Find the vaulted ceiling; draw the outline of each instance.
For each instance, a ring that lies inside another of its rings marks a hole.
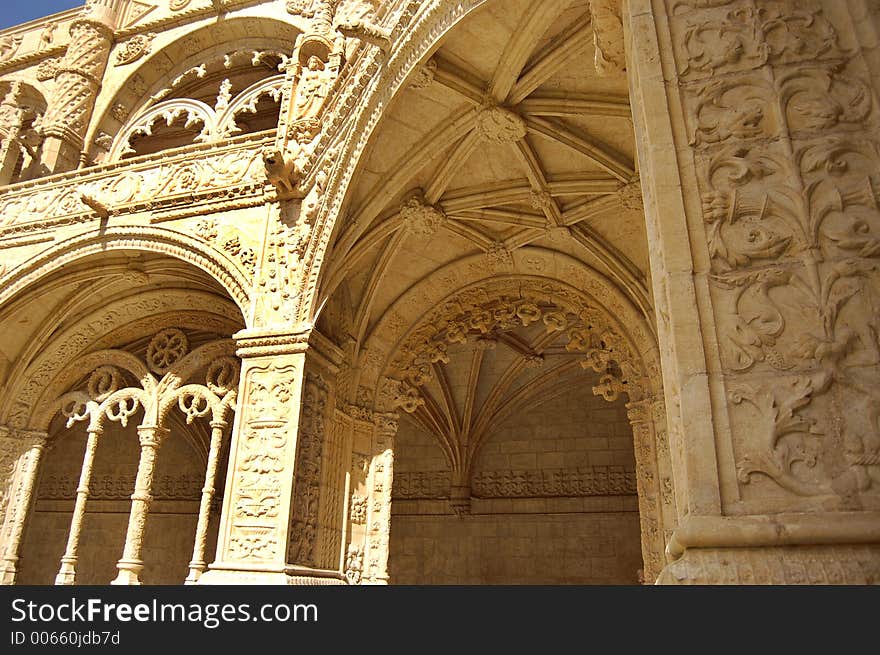
[[[587,1],[553,0],[538,3],[525,0],[494,1],[453,29],[388,110],[347,199],[348,215],[328,259],[327,296],[343,286],[351,300],[355,321],[352,335],[361,340],[391,300],[417,280],[463,255],[484,251],[503,264],[505,253],[530,244],[560,250],[585,260],[625,289],[644,310],[648,309],[646,240],[641,212],[628,201],[629,182],[637,177],[625,73],[601,77],[596,73]],[[407,220],[406,204],[439,209],[443,215],[432,221]]]
[[[481,266],[502,276],[517,277],[512,253],[527,246],[553,250],[578,258],[625,292],[646,315],[650,315],[645,228],[637,193],[637,168],[625,73],[598,75],[587,0],[497,0],[486,5],[453,29],[410,79],[382,120],[347,198],[343,224],[327,258],[324,297],[329,299],[318,325],[342,345],[351,347],[355,365],[385,313],[403,294],[448,265],[482,253]],[[553,395],[551,388],[572,375],[580,375],[587,394],[596,377],[577,366],[560,335],[537,326],[511,325],[487,335],[476,331],[454,348],[419,390],[425,402],[412,416],[424,429],[438,436],[447,452],[477,428],[503,407],[496,418]]]

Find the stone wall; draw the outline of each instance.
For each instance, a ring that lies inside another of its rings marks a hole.
[[[482,448],[473,466],[471,512],[461,517],[452,514],[448,500],[450,474],[441,449],[409,420],[402,421],[396,444],[390,560],[391,582],[397,584],[637,584],[642,561],[632,433],[622,400],[610,404],[576,386],[559,397],[517,415],[499,426]]]

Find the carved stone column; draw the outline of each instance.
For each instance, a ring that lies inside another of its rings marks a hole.
[[[24,108],[20,106],[21,98],[21,83],[17,81],[12,83],[11,88],[0,103],[0,185],[9,184],[12,180],[16,166],[21,155],[21,148],[18,138],[21,131],[25,112]]]
[[[138,426],[138,433],[141,449],[135,483],[135,488],[131,498],[132,502],[126,535],[123,555],[117,564],[118,574],[111,584],[120,585],[141,585],[140,574],[143,569],[142,552],[146,521],[153,498],[152,487],[158,451],[169,430],[152,426]]]
[[[116,0],[90,0],[83,9],[82,16],[72,22],[70,28],[70,42],[55,75],[55,87],[40,129],[45,137],[42,149],[42,164],[52,173],[66,172],[77,167],[83,150],[83,142],[108,60],[113,38],[116,16]]]
[[[880,343],[877,338],[880,301],[880,150],[875,59],[864,54],[877,42],[872,21],[850,13],[859,4],[829,0],[630,0],[624,11],[633,114],[637,137],[668,414],[669,444],[681,520],[669,541],[670,561],[659,578],[662,583],[770,582],[853,583],[880,582]]]
[[[293,334],[264,330],[238,333],[238,355],[243,360],[238,407],[233,428],[228,471],[216,560],[199,579],[199,584],[315,584],[342,583],[341,571],[322,568],[318,536],[322,452],[324,441],[324,417],[329,405],[329,383],[316,372],[315,359],[321,356],[309,345],[310,333]]]
[[[195,584],[207,567],[206,557],[208,529],[212,504],[214,499],[217,480],[217,475],[223,439],[223,434],[227,426],[226,421],[212,420],[211,425],[211,437],[204,484],[202,492],[193,551],[193,556],[189,566],[190,572],[184,584]]]
[[[367,503],[366,532],[366,545],[364,556],[363,584],[387,585],[389,581],[388,566],[391,519],[391,503],[393,476],[393,441],[398,429],[398,418],[396,414],[377,414],[374,419],[375,428],[374,432],[372,460],[369,465],[368,482],[369,497]]]
[[[78,545],[85,515],[86,505],[89,495],[94,462],[99,441],[103,430],[90,424],[88,431],[87,441],[80,474],[79,482],[76,492],[76,498],[69,531],[65,552],[61,559],[61,565],[55,580],[55,585],[71,585],[75,584]]]
[[[0,554],[3,558],[0,562],[0,584],[14,584],[16,576],[22,535],[28,513],[30,509],[37,478],[39,463],[47,438],[46,433],[15,430],[0,426]]]

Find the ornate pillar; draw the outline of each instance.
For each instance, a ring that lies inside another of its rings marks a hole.
[[[190,572],[186,579],[185,584],[195,584],[207,567],[206,556],[208,527],[217,479],[217,474],[224,432],[227,426],[226,421],[218,420],[211,420],[211,437],[204,484],[201,497],[192,559],[189,568]]]
[[[78,546],[88,498],[94,462],[98,444],[103,431],[104,430],[93,423],[89,426],[87,441],[81,469],[79,482],[76,492],[76,499],[71,521],[65,552],[61,560],[61,566],[55,580],[55,585],[73,585],[75,581]]]
[[[0,185],[5,185],[12,182],[16,167],[21,156],[21,147],[18,138],[22,128],[25,114],[25,110],[21,105],[21,83],[16,81],[11,84],[11,88],[0,103]]]
[[[331,406],[331,383],[318,370],[327,370],[326,362],[314,346],[315,336],[307,332],[297,334],[263,329],[236,334],[242,366],[238,409],[233,427],[228,470],[216,560],[199,579],[199,584],[318,584],[341,583],[342,575],[334,561],[332,569],[324,568],[319,539],[319,519],[322,500],[321,479],[325,415]]]
[[[645,582],[654,582],[658,577],[663,567],[665,542],[664,519],[661,502],[657,446],[657,433],[653,418],[653,402],[649,399],[627,403],[627,413],[633,432],[636,467],[636,481],[638,494],[644,568],[642,576]]]
[[[864,3],[829,0],[630,0],[624,10],[631,96],[638,146],[661,350],[670,447],[680,519],[667,548],[671,560],[660,576],[660,583],[864,583],[880,581],[880,347],[877,336],[880,301],[880,140],[875,58],[865,55],[878,39]]]
[[[70,42],[55,75],[55,88],[41,126],[41,131],[45,138],[42,148],[42,163],[50,173],[59,173],[72,170],[80,163],[83,149],[83,142],[108,60],[112,44],[116,18],[116,0],[89,0],[83,10],[81,17],[72,22],[70,28]]]
[[[0,522],[0,553],[2,557],[0,564],[0,584],[14,584],[17,572],[20,545],[26,519],[32,503],[40,459],[48,436],[43,432],[24,431],[0,427]]]
[[[389,581],[388,566],[391,519],[391,503],[393,476],[393,441],[398,429],[398,415],[391,413],[375,414],[372,458],[369,465],[367,486],[369,491],[367,503],[366,530],[366,540],[363,561],[363,584],[387,585]]]
[[[140,585],[140,574],[143,569],[143,562],[141,557],[146,521],[153,498],[151,494],[156,460],[162,441],[169,431],[164,428],[143,425],[138,427],[138,433],[141,449],[131,508],[122,557],[117,564],[118,574],[111,584],[120,585]]]

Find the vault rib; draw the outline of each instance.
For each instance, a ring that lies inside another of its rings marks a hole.
[[[531,115],[524,116],[528,130],[533,133],[558,142],[584,155],[622,181],[627,182],[636,174],[633,166],[625,155],[591,136],[574,130],[557,122]]]
[[[362,343],[369,323],[369,317],[371,309],[381,282],[385,275],[406,236],[406,231],[398,230],[385,246],[378,260],[373,268],[355,317],[356,339],[359,348]]]
[[[362,233],[367,230],[374,219],[384,210],[394,197],[401,193],[409,181],[430,162],[437,153],[444,150],[473,129],[476,113],[471,106],[453,113],[448,119],[439,124],[415,144],[407,150],[407,154],[391,167],[383,182],[369,197],[353,216],[352,224],[353,228],[335,252],[336,256],[344,255],[354,244]]]
[[[457,93],[465,99],[476,105],[480,105],[484,102],[487,84],[448,61],[435,54],[434,59],[437,65],[434,75],[434,81]]]
[[[479,229],[455,220],[449,220],[444,224],[444,228],[470,241],[479,248],[484,251],[488,252],[492,246],[494,240]]]
[[[573,57],[577,56],[587,49],[592,41],[592,31],[590,17],[586,14],[582,19],[574,23],[564,31],[555,37],[556,45],[545,52],[524,71],[509,92],[507,98],[508,105],[517,105],[525,99],[534,91],[568,62]],[[535,2],[534,6],[543,8],[543,2]]]
[[[627,98],[619,98],[598,94],[578,93],[556,95],[546,94],[533,94],[519,103],[518,107],[524,113],[539,116],[601,116],[631,118],[631,108]]]
[[[449,217],[457,220],[486,222],[521,227],[531,227],[543,229],[546,225],[546,217],[542,215],[532,214],[510,210],[491,208],[483,208],[485,209],[465,210],[457,212]]]
[[[461,434],[468,437],[469,440],[474,406],[484,355],[484,351],[480,348],[476,348],[473,352],[468,377],[464,408],[462,413],[461,422]]]
[[[328,262],[338,261],[337,268],[327,277],[327,281],[324,287],[324,294],[328,297],[335,291],[344,279],[354,268],[361,259],[374,247],[402,226],[402,219],[399,213],[395,213],[388,218],[382,221],[356,242],[352,248],[344,253],[333,253],[331,257],[326,258]]]
[[[537,155],[526,137],[516,142],[516,151],[525,169],[526,174],[533,187],[534,192],[549,194],[546,174]],[[549,222],[557,226],[562,226],[562,214],[558,204],[551,194],[546,198],[546,202],[541,203],[541,208]]]
[[[643,274],[627,257],[589,226],[581,224],[571,228],[571,236],[603,264],[611,277],[627,291],[630,296],[637,304],[646,317],[651,317],[653,310],[649,299],[650,295]]]
[[[451,429],[452,435],[454,437],[461,434],[462,428],[462,420],[456,404],[449,379],[446,373],[445,365],[435,362],[432,366],[434,374],[440,388],[442,396],[443,404],[441,408]],[[459,451],[457,442],[454,443],[456,452]]]
[[[450,154],[443,162],[428,185],[425,190],[425,198],[429,204],[436,204],[442,196],[459,168],[473,152],[479,142],[479,136],[476,130],[472,130],[459,141]]]
[[[517,25],[505,48],[488,88],[488,95],[498,103],[504,103],[510,94],[535,48],[536,43],[550,27],[571,0],[544,0],[531,3]]]

